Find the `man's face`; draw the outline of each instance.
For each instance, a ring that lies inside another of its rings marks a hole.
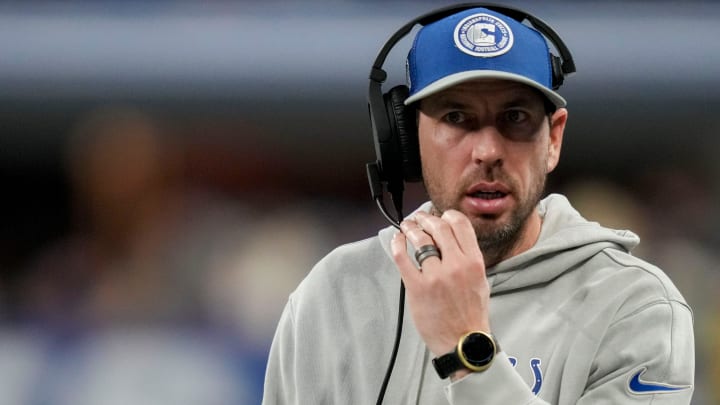
[[[547,116],[541,94],[529,87],[515,82],[494,80],[480,80],[460,84],[422,100],[418,119],[419,141],[425,186],[436,210],[440,213],[453,208],[464,213],[472,222],[481,247],[487,254],[505,256],[528,235],[527,226],[535,226],[539,232],[539,219],[537,215],[531,217],[543,191],[547,174],[557,166],[567,113],[566,109],[558,109],[551,117]]]

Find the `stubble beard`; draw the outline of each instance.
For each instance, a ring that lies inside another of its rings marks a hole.
[[[488,217],[478,218],[468,217],[473,225],[477,240],[485,261],[486,265],[493,265],[506,258],[513,248],[520,243],[528,219],[535,209],[545,191],[546,175],[538,176],[531,185],[526,197],[519,196],[515,193],[518,189],[512,181],[501,173],[493,172],[489,177],[485,177],[488,181],[499,180],[510,187],[518,204],[513,210],[506,221],[499,223],[497,218]],[[465,196],[453,197],[443,191],[442,186],[424,176],[426,190],[432,202],[432,212],[438,216],[450,208],[460,211],[459,200]],[[461,193],[467,187],[459,187]],[[473,177],[473,181],[478,181],[477,177]],[[460,182],[465,185],[468,182]]]

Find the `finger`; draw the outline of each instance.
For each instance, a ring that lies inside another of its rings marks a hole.
[[[407,286],[410,286],[414,284],[417,277],[421,274],[420,272],[410,258],[407,251],[407,240],[404,234],[398,231],[393,237],[391,241],[391,250],[394,261],[399,271],[401,277]]]
[[[416,250],[424,246],[429,245],[437,246],[435,240],[417,223],[415,219],[411,218],[401,222],[401,229],[405,236]],[[425,258],[422,262],[417,264],[420,266],[427,265],[429,261],[439,261],[441,257],[433,256]],[[440,254],[442,254],[442,250],[440,250]]]
[[[402,232],[415,249],[425,245],[432,244],[436,244],[432,236],[422,227],[418,223],[415,218],[410,218],[404,220],[400,225]]]
[[[442,219],[424,212],[420,212],[416,214],[415,219],[418,225],[433,239],[443,255],[449,256],[461,253],[460,249],[452,228],[447,222]]]
[[[450,225],[456,240],[462,252],[469,255],[477,255],[480,251],[477,240],[477,236],[469,219],[462,213],[456,210],[449,209],[442,214],[441,218]]]

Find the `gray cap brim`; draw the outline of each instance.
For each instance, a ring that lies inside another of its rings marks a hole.
[[[517,82],[530,86],[538,90],[544,95],[557,107],[564,107],[568,104],[565,99],[557,93],[540,84],[537,82],[520,75],[501,71],[485,70],[474,70],[457,73],[447,76],[428,85],[424,88],[406,99],[404,103],[407,105],[441,91],[461,83],[472,80],[483,79],[490,79],[505,80]]]

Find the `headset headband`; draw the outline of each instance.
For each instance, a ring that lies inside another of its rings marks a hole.
[[[371,105],[371,113],[376,112],[372,110],[373,100],[381,100],[381,94],[381,86],[387,78],[387,74],[382,68],[387,57],[392,48],[417,25],[423,26],[461,11],[473,8],[482,7],[501,13],[520,22],[527,20],[553,44],[560,55],[561,61],[561,72],[563,76],[576,72],[575,64],[569,49],[558,35],[550,26],[540,19],[526,12],[516,8],[490,3],[464,3],[438,9],[422,15],[408,22],[395,32],[382,47],[377,56],[369,74],[369,101]],[[384,109],[382,102],[380,106]]]

